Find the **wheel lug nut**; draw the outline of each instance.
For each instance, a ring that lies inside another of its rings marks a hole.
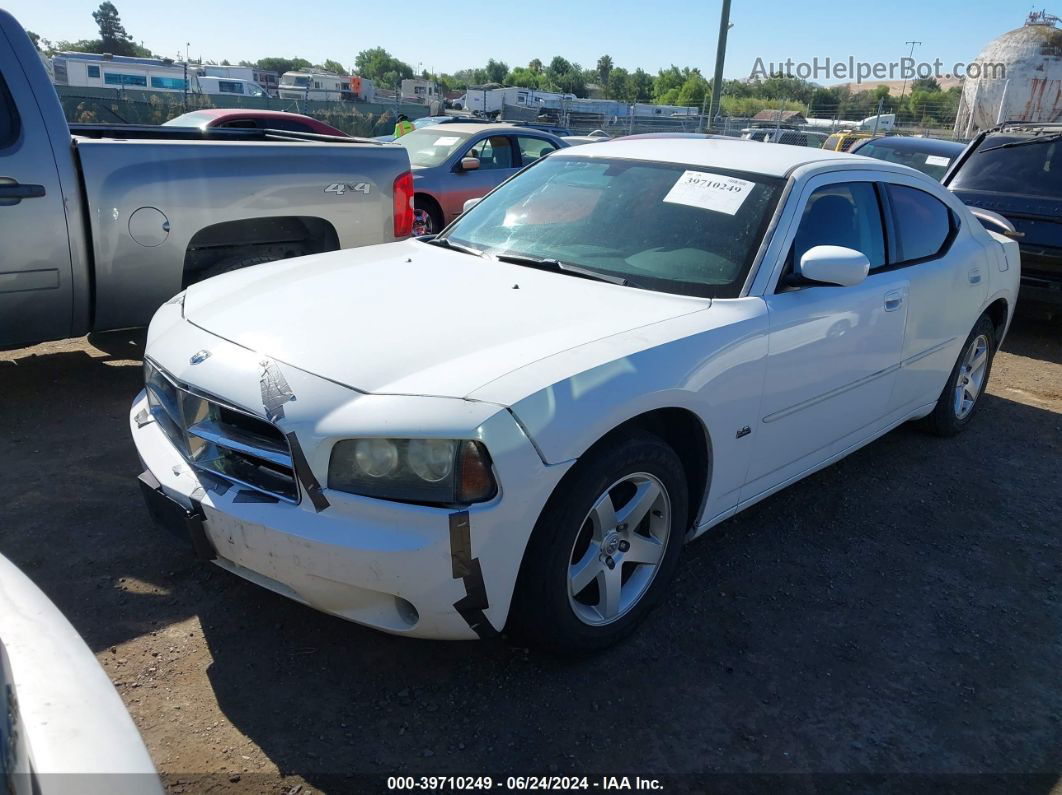
[[[618,545],[619,551],[624,552],[628,551],[630,549],[630,545],[629,541],[625,540],[621,540]]]
[[[606,556],[604,562],[607,568],[611,570],[615,568],[615,560],[610,556]]]
[[[629,526],[625,523],[621,523],[616,526],[616,530],[619,532],[625,532]]]

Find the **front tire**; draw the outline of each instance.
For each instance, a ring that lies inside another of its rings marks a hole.
[[[986,315],[981,315],[963,346],[962,351],[954,367],[933,411],[925,420],[925,426],[930,432],[942,437],[950,437],[959,433],[967,427],[982,402],[981,398],[987,386],[996,349],[996,329],[991,319]]]
[[[519,577],[510,616],[510,629],[520,639],[564,653],[580,653],[606,648],[629,634],[645,617],[669,586],[677,567],[688,526],[687,485],[682,463],[672,448],[654,434],[640,431],[607,442],[578,462],[553,495],[537,523],[529,543]]]

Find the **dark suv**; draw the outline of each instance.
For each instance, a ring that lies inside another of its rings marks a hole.
[[[1051,304],[1055,310],[1062,310],[1062,124],[1038,124],[1011,122],[986,131],[978,135],[952,164],[942,181],[967,205],[994,211],[1010,221],[1017,230],[1021,256],[1021,296],[1023,300]]]

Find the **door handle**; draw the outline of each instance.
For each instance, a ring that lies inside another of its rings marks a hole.
[[[8,206],[17,204],[24,199],[44,197],[46,193],[44,185],[28,184],[21,184],[10,178],[0,177],[0,206]]]
[[[885,311],[889,312],[898,310],[903,305],[903,295],[902,291],[896,290],[885,293],[884,300],[884,305]]]

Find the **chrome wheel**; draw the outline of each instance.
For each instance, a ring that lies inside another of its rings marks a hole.
[[[983,388],[988,365],[990,344],[987,335],[981,334],[973,339],[964,354],[954,389],[953,410],[958,419],[965,419],[973,409]]]
[[[633,473],[617,481],[599,496],[583,521],[570,555],[568,577],[568,599],[574,614],[585,624],[599,626],[613,623],[634,607],[648,590],[661,564],[669,537],[672,517],[670,499],[666,489],[659,479],[649,473]]]
[[[438,231],[434,227],[431,216],[427,211],[420,209],[415,209],[412,233],[415,236],[419,236],[432,234]]]

